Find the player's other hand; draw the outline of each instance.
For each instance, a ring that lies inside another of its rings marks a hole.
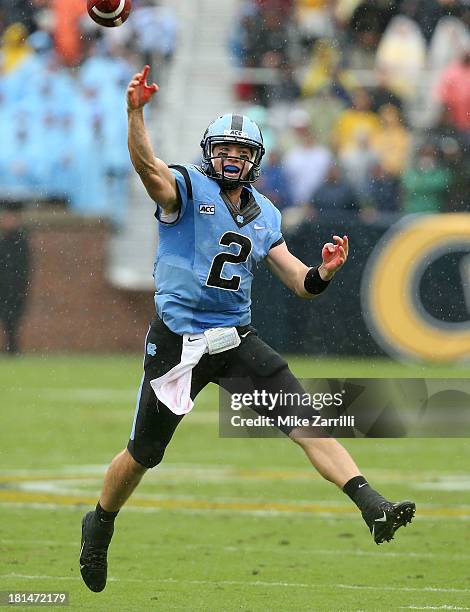
[[[150,65],[146,65],[141,72],[134,75],[127,88],[127,105],[129,110],[136,110],[144,107],[159,89],[158,85],[156,83],[150,84],[152,85],[147,84],[147,77],[150,69]]]
[[[339,269],[343,266],[347,259],[349,250],[348,237],[346,236],[340,237],[334,234],[333,239],[336,243],[329,242],[324,245],[322,251],[322,263],[319,268],[319,274],[323,280],[330,280]]]

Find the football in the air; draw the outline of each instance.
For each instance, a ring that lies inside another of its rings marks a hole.
[[[132,7],[131,0],[87,0],[87,8],[89,16],[98,24],[107,27],[114,27],[122,25],[127,19],[130,13]]]

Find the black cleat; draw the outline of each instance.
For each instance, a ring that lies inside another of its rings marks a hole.
[[[410,501],[405,501],[398,503],[393,503],[385,501],[372,511],[362,513],[363,518],[368,526],[376,545],[392,539],[397,529],[410,523],[415,514],[415,503]]]
[[[95,592],[100,592],[105,588],[107,577],[107,550],[113,534],[114,528],[113,522],[109,523],[101,524],[94,518],[95,512],[90,510],[82,519],[82,532],[80,556],[80,571],[83,579],[88,588]]]

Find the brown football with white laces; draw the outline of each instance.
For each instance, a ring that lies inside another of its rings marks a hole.
[[[105,27],[116,27],[122,25],[128,18],[132,7],[131,0],[87,0],[87,10],[90,17],[97,23]]]

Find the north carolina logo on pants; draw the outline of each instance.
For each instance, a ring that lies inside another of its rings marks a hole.
[[[152,356],[155,356],[156,354],[157,347],[156,344],[152,343],[148,342],[150,343],[147,343],[147,353]]]
[[[391,355],[439,362],[449,362],[467,359],[470,355],[470,317],[465,322],[444,320],[430,314],[423,305],[420,289],[420,285],[426,272],[439,257],[449,254],[461,254],[459,265],[461,287],[456,287],[449,297],[457,303],[465,297],[467,312],[470,308],[469,290],[470,268],[470,214],[411,215],[403,218],[388,231],[377,244],[369,258],[362,278],[361,297],[364,318],[374,338]]]

